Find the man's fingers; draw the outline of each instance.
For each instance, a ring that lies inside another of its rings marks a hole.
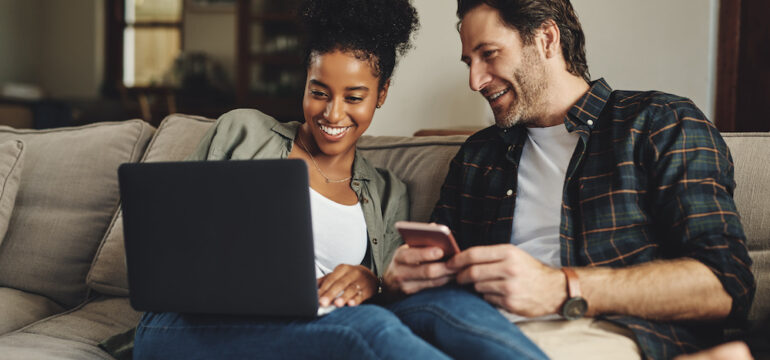
[[[422,290],[435,287],[442,286],[450,282],[453,276],[446,276],[444,277],[427,280],[418,280],[406,282],[402,285],[401,290],[406,294],[413,294]]]
[[[505,263],[501,262],[497,262],[493,263],[484,263],[470,266],[465,268],[457,274],[457,282],[460,284],[466,284],[499,280],[504,279],[506,275],[510,272],[510,268],[505,266]]]
[[[466,267],[471,265],[501,261],[509,255],[509,252],[516,248],[509,244],[502,244],[500,245],[493,245],[472,247],[461,252],[448,261],[447,265],[452,268],[458,269]]]
[[[505,298],[503,296],[495,294],[484,294],[483,297],[486,301],[500,308],[505,308],[504,303]]]
[[[440,260],[443,256],[443,251],[437,247],[425,247],[419,248],[401,247],[396,255],[395,260],[402,264],[411,265],[418,265],[422,263]]]
[[[478,293],[485,294],[503,296],[503,297],[509,294],[507,282],[503,280],[495,280],[489,281],[478,282],[474,284],[474,288]]]

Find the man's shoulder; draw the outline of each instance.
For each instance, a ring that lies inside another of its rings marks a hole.
[[[658,111],[668,109],[690,109],[699,110],[692,100],[686,97],[664,92],[652,90],[645,91],[614,90],[610,96],[608,103],[612,107],[614,111],[627,112]]]
[[[485,155],[488,155],[501,147],[504,143],[503,136],[501,136],[505,130],[502,130],[494,124],[469,136],[461,146],[457,154],[457,157],[466,161],[473,159],[485,158],[487,160],[491,160]],[[506,131],[511,131],[510,129]]]
[[[645,128],[657,128],[680,122],[686,119],[694,119],[698,121],[707,121],[706,117],[690,98],[659,91],[640,91],[614,90],[611,95],[607,105],[610,106],[612,121],[625,123],[632,122]]]

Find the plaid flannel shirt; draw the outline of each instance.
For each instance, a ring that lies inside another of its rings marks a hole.
[[[567,130],[581,135],[568,167],[563,190],[560,233],[562,266],[596,266],[623,267],[655,260],[686,257],[700,261],[713,271],[733,300],[732,310],[725,324],[673,322],[666,323],[615,315],[601,318],[629,327],[635,334],[642,350],[649,359],[664,359],[713,345],[721,339],[723,327],[729,324],[742,324],[746,319],[753,297],[755,285],[743,231],[732,196],[734,188],[733,165],[729,150],[717,130],[690,100],[661,92],[614,91],[602,78],[592,83],[590,89],[571,109],[565,119]],[[517,187],[517,169],[526,137],[526,128],[518,126],[503,130],[492,126],[469,137],[452,162],[431,220],[450,227],[461,248],[510,242]]]

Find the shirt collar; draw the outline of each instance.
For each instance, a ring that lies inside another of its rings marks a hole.
[[[586,126],[591,129],[597,128],[599,117],[603,110],[612,92],[611,88],[603,78],[601,78],[592,82],[589,89],[572,107],[568,112],[568,116],[565,119],[565,124],[569,132],[571,132],[581,127]]]
[[[611,88],[603,78],[591,82],[589,89],[570,109],[564,121],[568,131],[572,132],[578,129],[585,133],[586,129],[595,129],[598,125],[598,119],[612,92]],[[522,142],[526,133],[526,128],[522,125],[516,125],[507,129],[499,129],[499,134],[506,144],[517,144]]]
[[[270,129],[288,139],[294,139],[299,127],[303,124],[299,122],[293,121],[291,122],[285,122],[287,123],[278,122]]]
[[[370,165],[362,155],[356,150],[353,164],[352,175],[352,179],[357,180],[364,180],[369,181],[374,177],[373,170],[374,167]],[[286,138],[290,142],[294,142],[298,130],[302,123],[298,122],[292,122],[282,123],[278,122],[271,129],[271,130]],[[292,145],[290,143],[286,148],[290,151]]]

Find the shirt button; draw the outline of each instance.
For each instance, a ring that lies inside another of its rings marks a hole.
[[[368,198],[365,198],[364,196],[363,201],[366,205],[369,201]]]
[[[377,245],[378,241],[377,238],[373,238],[372,241],[373,244],[376,245]]]
[[[511,196],[513,194],[513,190],[512,189],[508,189],[506,192],[507,197],[508,196]]]
[[[352,185],[357,187],[358,186],[361,184],[358,182],[353,182]]]
[[[587,125],[591,126],[595,123],[594,122],[593,120],[587,120]]]
[[[510,145],[508,148],[509,153],[512,149],[514,147],[512,146],[514,145]]]

